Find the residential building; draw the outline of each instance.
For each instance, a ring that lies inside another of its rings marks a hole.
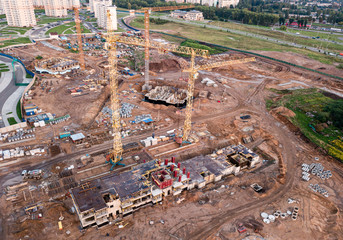
[[[204,156],[198,156],[190,159],[183,162],[175,163],[175,157],[170,160],[166,159],[164,161],[155,160],[137,165],[133,167],[128,171],[120,173],[114,173],[85,183],[71,190],[71,197],[82,227],[84,228],[92,226],[102,226],[113,220],[117,220],[137,210],[141,207],[148,204],[155,204],[162,201],[164,197],[171,195],[179,195],[183,191],[190,190],[194,188],[202,188],[210,183],[219,181],[225,176],[232,174],[236,175],[244,168],[253,168],[259,160],[259,156],[241,144],[237,146],[230,146],[219,150],[212,154]]]
[[[186,3],[195,4],[201,4],[201,0],[186,0]]]
[[[0,14],[4,14],[4,9],[2,5],[2,1],[4,0],[0,0]]]
[[[182,0],[166,0],[166,2],[173,2],[171,1],[178,3],[183,3],[186,1]]]
[[[64,17],[68,15],[68,9],[73,9],[73,7],[80,7],[80,0],[43,0],[44,7],[45,9],[45,13],[47,16],[60,17]]]
[[[231,4],[234,8],[239,2],[239,0],[218,0],[218,7],[220,8],[225,7],[230,8]]]
[[[215,7],[217,6],[218,2],[218,0],[202,0],[202,5],[210,6]]]
[[[34,26],[36,25],[36,21],[35,17],[33,4],[32,0],[1,0],[2,4],[2,6],[6,15],[6,18],[9,26],[25,27]]]
[[[58,17],[66,17],[68,14],[67,10],[68,8],[67,0],[44,0],[44,3],[45,13],[47,16]]]
[[[91,12],[94,12],[94,15],[96,19],[98,16],[98,10],[96,6],[99,4],[102,4],[107,6],[111,6],[112,4],[112,0],[94,0],[90,1],[90,4]]]
[[[33,6],[36,7],[40,7],[38,8],[44,7],[44,0],[33,0]]]
[[[107,13],[109,10],[111,20],[112,28],[112,30],[117,30],[117,10],[116,12],[117,7],[115,6],[106,6],[105,4],[97,3],[96,2],[96,6],[97,16],[97,22],[98,26],[102,28],[107,29],[108,25],[107,27],[108,20],[107,22]]]
[[[176,10],[171,13],[171,17],[176,18],[178,18],[186,20],[200,21],[204,20],[203,13],[199,11],[195,10],[187,11],[189,12],[180,10]]]

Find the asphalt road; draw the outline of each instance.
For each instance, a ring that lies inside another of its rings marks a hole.
[[[15,85],[15,82],[12,75],[12,79],[5,89],[4,90],[0,89],[1,92],[0,97],[0,113],[1,115],[1,111],[6,101],[19,87]],[[18,82],[23,82],[24,78],[25,75],[26,77],[26,73],[24,68],[20,63],[19,65],[18,63],[14,65],[17,66],[15,72]],[[6,57],[0,56],[0,61],[7,63],[11,63],[12,61],[13,60]],[[12,73],[12,69],[10,66],[10,72]]]

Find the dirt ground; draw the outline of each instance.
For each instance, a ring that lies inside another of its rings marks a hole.
[[[295,64],[313,69],[326,73],[342,77],[343,76],[343,72],[334,65],[319,63],[321,62],[312,59],[300,54],[289,52],[283,52],[263,51],[251,51],[257,53],[271,57],[285,61],[290,62]]]

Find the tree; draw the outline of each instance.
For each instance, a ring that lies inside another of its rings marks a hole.
[[[330,103],[325,107],[325,111],[329,112],[329,113],[334,125],[339,128],[343,129],[343,100],[336,100]]]
[[[289,20],[289,24],[291,25],[294,21],[294,19],[292,18],[290,19]]]
[[[285,19],[289,19],[289,10],[287,10],[285,14]]]
[[[127,5],[127,9],[131,9],[131,3],[128,2]]]
[[[283,24],[280,28],[280,30],[285,31],[287,30],[287,27],[284,25]]]

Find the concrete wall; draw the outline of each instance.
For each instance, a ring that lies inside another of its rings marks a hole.
[[[15,131],[16,129],[23,128],[27,127],[27,123],[26,122],[23,122],[19,123],[9,126],[1,128],[0,129],[0,133],[4,133],[12,131]]]

